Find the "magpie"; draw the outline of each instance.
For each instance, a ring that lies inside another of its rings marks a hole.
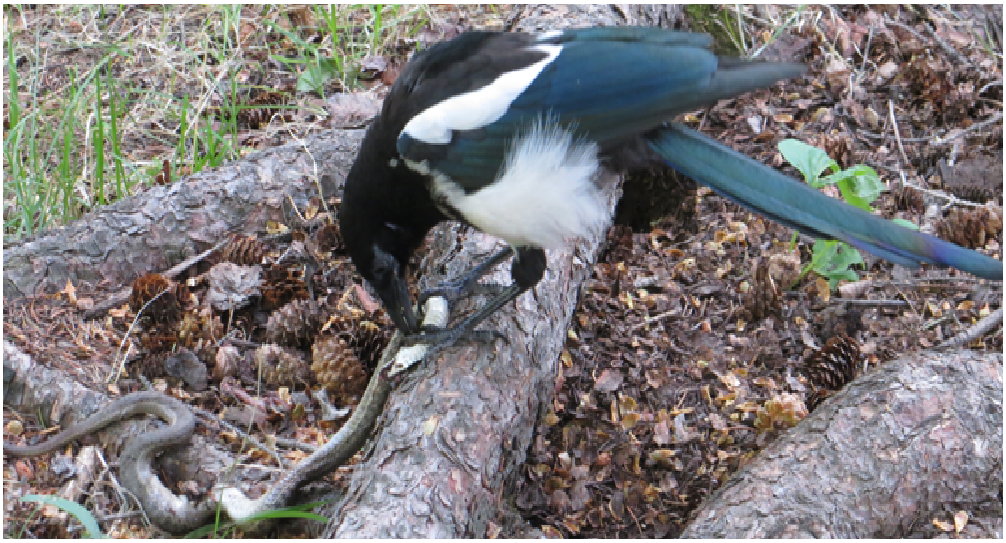
[[[793,63],[755,62],[713,55],[710,36],[649,27],[598,27],[533,33],[469,32],[416,54],[395,82],[368,131],[346,180],[339,220],[346,248],[356,268],[380,296],[396,326],[413,340],[445,345],[472,334],[483,319],[539,282],[547,265],[544,249],[562,246],[564,239],[600,233],[611,217],[596,182],[599,169],[624,163],[622,155],[643,156],[662,161],[738,204],[816,238],[837,239],[901,265],[915,267],[922,263],[954,267],[983,278],[1003,279],[1002,262],[864,212],[757,162],[671,119],[675,116],[803,73],[805,66]],[[505,240],[509,245],[457,281],[423,293],[420,300],[434,294],[467,295],[480,292],[494,294],[491,300],[455,325],[440,330],[419,330],[408,287],[406,265],[430,229],[445,219],[458,221]],[[479,277],[512,254],[510,286],[480,284]]]

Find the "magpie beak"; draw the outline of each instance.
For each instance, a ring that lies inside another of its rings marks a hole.
[[[390,317],[398,328],[406,334],[418,333],[417,320],[413,310],[407,277],[407,269],[392,256],[379,248],[375,248],[374,263],[374,275],[371,283],[386,307]]]
[[[611,220],[607,202],[595,182],[602,167],[645,168],[656,162],[667,164],[747,208],[816,238],[840,240],[904,266],[918,267],[922,263],[954,267],[984,278],[1003,279],[1003,262],[891,222],[827,196],[803,183],[781,174],[685,126],[670,122],[674,117],[803,73],[805,66],[793,63],[755,62],[719,57],[710,52],[711,37],[642,26],[554,30],[542,34],[470,32],[416,54],[387,95],[381,112],[370,127],[346,181],[340,217],[345,246],[358,270],[376,289],[400,330],[429,343],[450,343],[470,332],[487,316],[537,284],[546,270],[545,248],[561,247],[568,238],[601,235]],[[456,220],[503,239],[516,250],[490,259],[493,264],[512,253],[511,285],[497,289],[475,289],[486,265],[439,292],[494,294],[493,298],[449,330],[419,334],[406,282],[406,264],[429,230],[443,220]]]

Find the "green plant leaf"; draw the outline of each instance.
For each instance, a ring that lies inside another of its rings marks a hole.
[[[52,505],[61,509],[73,516],[83,525],[84,531],[84,537],[91,538],[107,538],[108,536],[102,533],[96,520],[90,512],[81,505],[75,502],[57,496],[47,495],[26,495],[19,500],[25,502],[35,502],[48,505]]]
[[[848,203],[868,212],[872,211],[871,205],[885,188],[879,177],[871,167],[860,164],[822,178],[825,183],[835,183],[840,190],[844,200]]]
[[[823,186],[820,177],[829,168],[836,173],[839,169],[839,165],[822,150],[795,139],[785,139],[778,144],[778,148],[785,159],[802,173],[807,183],[816,188]]]
[[[260,512],[244,520],[242,524],[249,524],[261,519],[294,518],[304,518],[326,523],[328,518],[309,511],[313,508],[331,503],[329,500],[295,505],[279,509]],[[223,524],[210,524],[196,529],[185,535],[185,539],[196,539],[216,533],[225,534],[240,525],[233,522]]]
[[[310,66],[306,68],[299,78],[296,87],[299,92],[315,92],[324,97],[323,87],[326,83],[338,75],[338,62],[332,58],[318,58],[318,64],[314,66]]]
[[[845,243],[831,240],[818,240],[813,247],[813,255],[810,267],[814,272],[828,279],[830,288],[834,290],[837,286],[839,281],[843,279],[850,281],[858,280],[858,273],[850,268],[851,266],[864,263],[859,251]]]
[[[209,524],[191,531],[184,536],[185,539],[199,539],[216,533],[221,530],[225,530],[233,528],[232,524],[219,525],[213,524]]]
[[[898,218],[893,218],[892,221],[893,222],[907,228],[918,231],[920,229],[919,226],[912,222],[904,219]]]

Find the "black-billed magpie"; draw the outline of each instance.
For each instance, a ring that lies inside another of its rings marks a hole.
[[[1002,262],[866,213],[786,176],[680,124],[668,123],[675,116],[801,73],[804,65],[719,58],[709,51],[710,36],[645,27],[607,27],[554,31],[538,34],[470,32],[416,54],[397,79],[366,136],[346,182],[340,214],[341,228],[347,249],[358,270],[376,290],[398,328],[417,339],[419,334],[408,288],[406,264],[431,228],[443,220],[460,220],[511,244],[461,280],[436,292],[471,292],[479,289],[478,277],[513,253],[512,286],[481,289],[496,292],[491,301],[453,327],[422,336],[429,343],[450,343],[471,332],[484,318],[541,280],[546,266],[544,249],[560,246],[564,239],[600,232],[609,222],[609,210],[595,183],[599,169],[629,150],[652,149],[653,156],[747,208],[815,237],[841,240],[899,264],[915,267],[923,262],[954,267],[984,278],[1003,279]]]

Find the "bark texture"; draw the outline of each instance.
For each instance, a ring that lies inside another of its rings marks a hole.
[[[560,352],[577,303],[579,288],[589,275],[599,240],[579,241],[571,250],[549,252],[546,276],[533,291],[518,297],[515,310],[501,310],[481,328],[500,330],[511,343],[498,342],[492,346],[463,345],[411,373],[391,395],[379,423],[381,430],[366,449],[365,460],[356,466],[345,499],[336,507],[324,536],[361,538],[380,537],[483,537],[504,526],[521,531],[523,522],[513,526],[516,515],[509,511],[507,485],[516,480],[542,409],[547,408],[552,396]],[[494,238],[476,232],[465,236],[459,251],[443,250],[456,245],[456,227],[438,229],[431,256],[425,268],[439,276],[454,277],[469,269],[473,260],[486,257],[499,248]],[[606,182],[613,208],[615,177],[609,176]],[[491,279],[504,283],[511,281],[505,269]]]
[[[956,511],[966,511],[973,516],[964,535],[1001,538],[1003,509],[1002,356],[994,353],[923,351],[890,362],[854,382],[819,407],[810,417],[762,451],[754,462],[737,473],[701,507],[696,518],[682,534],[682,538],[871,538],[932,537],[941,534],[932,521],[951,522]]]
[[[307,137],[303,144],[290,144],[253,154],[242,160],[196,174],[170,185],[153,187],[139,194],[93,211],[71,225],[51,230],[31,240],[23,240],[3,250],[3,290],[6,304],[23,297],[55,292],[63,288],[68,281],[76,285],[106,281],[116,285],[126,285],[144,273],[163,270],[220,242],[228,232],[249,233],[260,230],[267,220],[283,221],[292,203],[302,209],[310,196],[318,196],[316,180],[325,185],[326,194],[336,189],[335,180],[341,183],[352,164],[364,132],[360,130],[330,130]]]

